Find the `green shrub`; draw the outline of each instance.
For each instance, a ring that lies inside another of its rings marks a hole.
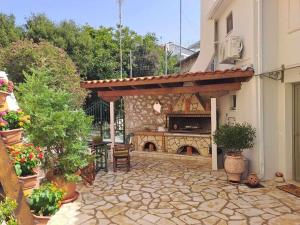
[[[245,149],[252,148],[254,145],[254,140],[256,135],[256,131],[255,130],[250,124],[245,123],[239,124],[241,123],[237,123],[233,125],[223,125],[217,130],[216,131],[214,135],[214,141],[218,146],[223,147],[225,151],[230,152],[235,152],[239,153],[243,151]]]
[[[64,193],[54,185],[49,183],[45,184],[43,184],[40,188],[36,189],[34,189],[32,193],[29,197],[29,201],[30,209],[32,210],[35,215],[42,216],[50,216],[55,214],[58,210],[60,206],[63,196]]]
[[[31,74],[25,74],[25,83],[21,84],[17,87],[20,105],[27,114],[31,115],[31,123],[26,132],[29,140],[37,146],[46,148],[43,165],[45,169],[55,170],[56,175],[63,175],[68,180],[71,176],[74,181],[74,173],[78,170],[88,165],[88,153],[87,141],[90,131],[92,119],[86,115],[82,109],[76,109],[71,102],[71,94],[63,90],[57,89],[47,86],[47,80],[50,76],[44,71],[35,71]]]
[[[6,222],[7,225],[16,225],[18,224],[16,220],[13,215],[13,211],[16,209],[17,205],[16,201],[8,198],[6,197],[3,202],[0,202],[0,224],[3,224],[1,223]]]

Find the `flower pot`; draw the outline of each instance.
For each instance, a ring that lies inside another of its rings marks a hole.
[[[22,128],[18,129],[8,130],[0,131],[0,134],[5,144],[10,145],[21,142],[23,130]]]
[[[10,93],[4,91],[0,91],[0,105],[2,105],[6,102],[6,98]]]
[[[36,172],[34,175],[27,176],[23,177],[18,177],[19,179],[19,181],[24,191],[25,190],[31,189],[37,186],[38,182],[38,176]]]
[[[48,216],[38,216],[34,214],[33,213],[34,223],[37,225],[46,225],[50,219],[52,217]]]
[[[238,154],[226,154],[225,158],[224,167],[228,177],[228,180],[234,182],[240,182],[241,178],[241,174],[244,172],[245,168],[245,163],[242,155]]]
[[[53,183],[59,188],[63,190],[65,194],[64,195],[63,202],[70,202],[76,200],[78,196],[78,194],[76,191],[76,183],[72,182],[67,182],[63,177],[57,176],[53,176],[51,179],[52,183]]]

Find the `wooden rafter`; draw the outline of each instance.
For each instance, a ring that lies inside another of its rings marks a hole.
[[[197,93],[201,94],[212,93],[216,92],[216,93],[239,90],[241,87],[241,83],[239,82],[235,82],[237,83],[219,84],[215,84],[185,87],[162,88],[144,89],[130,90],[100,91],[98,92],[98,96],[104,99],[113,98],[124,96],[146,95],[156,95],[177,94],[188,94]]]

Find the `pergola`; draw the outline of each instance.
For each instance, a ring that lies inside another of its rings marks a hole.
[[[211,98],[211,130],[213,134],[216,129],[217,118],[216,117],[216,98],[227,94],[232,91],[237,91],[241,89],[242,83],[248,81],[254,74],[253,68],[247,68],[245,69],[233,69],[221,71],[205,72],[191,72],[182,74],[178,74],[155,76],[149,76],[129,78],[120,79],[96,80],[85,81],[81,83],[81,87],[88,89],[97,91],[99,97],[108,102],[110,102],[110,124],[112,147],[114,146],[115,133],[114,130],[114,102],[123,96],[140,96],[138,95],[153,96],[171,94],[190,94],[197,93],[203,96],[207,96]],[[212,169],[217,170],[217,146],[212,143]]]

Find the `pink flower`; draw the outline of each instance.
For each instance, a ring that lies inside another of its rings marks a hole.
[[[6,111],[2,111],[1,113],[0,111],[0,116],[2,117],[8,114],[7,113]]]

